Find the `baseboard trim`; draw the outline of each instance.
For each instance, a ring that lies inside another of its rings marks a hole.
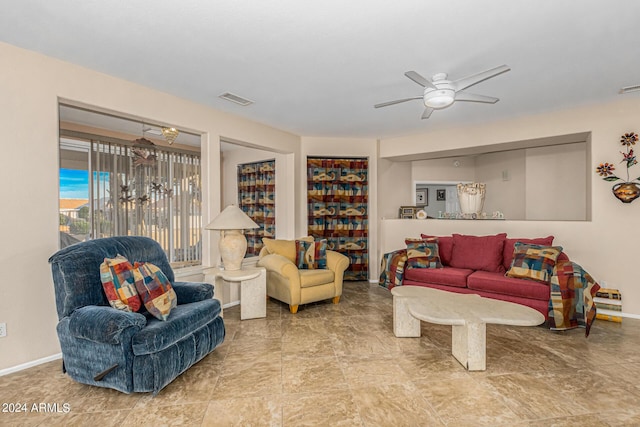
[[[233,301],[223,305],[223,309],[225,309],[238,305],[240,305],[240,301]]]
[[[620,315],[621,317],[626,318],[624,317],[629,318],[640,319],[640,315],[635,314],[625,313],[621,312]]]
[[[62,359],[62,353],[58,353],[44,358],[39,359],[12,367],[3,369],[0,370],[0,377],[6,375],[21,371],[26,369],[40,365],[49,362],[60,359]]]

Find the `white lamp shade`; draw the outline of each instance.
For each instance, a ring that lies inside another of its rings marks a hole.
[[[253,229],[261,227],[257,224],[238,207],[234,205],[229,205],[215,217],[213,221],[206,226],[205,229],[214,230],[232,230]]]

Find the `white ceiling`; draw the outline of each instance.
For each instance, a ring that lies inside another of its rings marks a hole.
[[[440,0],[324,0],[320,3],[295,0],[254,1],[244,0],[140,0],[125,2],[113,0],[4,0],[0,17],[0,40],[119,77],[301,135],[382,138],[611,100],[619,96],[636,97],[640,92],[618,95],[620,87],[640,84],[640,0]],[[498,104],[459,103],[433,114],[429,120],[420,120],[424,105],[418,100],[374,110],[375,103],[421,95],[423,89],[402,74],[411,69],[427,77],[445,71],[454,80],[504,64],[513,70],[470,88],[468,92],[500,97]],[[256,101],[245,108],[218,98],[225,91]]]

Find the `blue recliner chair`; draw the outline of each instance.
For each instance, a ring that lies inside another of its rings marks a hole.
[[[213,299],[213,286],[205,283],[175,282],[174,274],[162,249],[158,243],[146,237],[123,236],[92,240],[67,247],[54,254],[49,260],[52,270],[59,321],[57,331],[63,355],[63,367],[71,378],[81,383],[111,388],[127,393],[136,392],[152,392],[156,394],[178,376],[221,344],[226,336],[219,300]],[[172,309],[167,321],[161,321],[147,313],[127,312],[115,309],[109,305],[101,283],[99,268],[105,257],[112,258],[119,254],[131,261],[150,262],[159,267],[171,282],[177,296],[177,306]]]

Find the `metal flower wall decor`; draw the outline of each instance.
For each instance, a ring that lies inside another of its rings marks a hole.
[[[615,184],[612,189],[614,196],[624,203],[630,203],[640,196],[640,188],[637,182],[640,182],[640,177],[630,180],[629,169],[638,163],[633,147],[638,141],[638,134],[633,132],[623,134],[619,143],[625,148],[624,152],[620,152],[623,157],[622,163],[626,165],[626,181]],[[623,179],[614,174],[615,166],[611,163],[602,163],[596,168],[596,172],[606,181],[613,182]]]

